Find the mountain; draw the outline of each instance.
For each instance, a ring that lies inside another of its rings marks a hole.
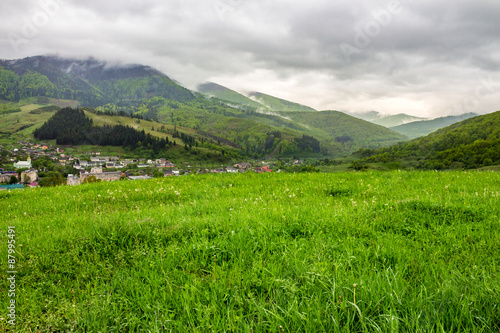
[[[303,125],[307,128],[305,131],[309,130],[315,133],[316,136],[325,140],[329,140],[335,144],[331,148],[340,146],[345,148],[350,146],[356,150],[362,147],[368,148],[369,147],[374,148],[388,146],[407,139],[405,136],[379,125],[355,118],[338,111],[323,111],[319,112],[275,112],[280,116],[299,124]]]
[[[411,139],[424,136],[437,130],[451,125],[458,122],[477,116],[479,115],[475,113],[467,113],[462,115],[454,116],[450,116],[438,118],[430,120],[416,121],[409,123],[393,127],[391,129],[408,137]]]
[[[393,146],[376,150],[364,150],[360,152],[366,162],[387,162],[401,159],[414,160],[417,168],[426,169],[471,169],[500,164],[500,111],[467,119],[436,131],[426,136]]]
[[[252,99],[272,110],[277,111],[304,111],[315,112],[316,110],[310,107],[306,106],[296,103],[292,102],[259,92],[251,92],[248,96]]]
[[[259,111],[269,110],[269,108],[235,91],[218,84],[211,82],[206,82],[208,83],[201,84],[197,87],[197,91],[209,97],[214,97],[228,102],[233,103],[237,106],[240,105],[250,107],[255,109]]]
[[[258,92],[251,92],[246,96],[228,88],[213,82],[207,82],[198,86],[197,91],[209,97],[214,97],[224,101],[230,102],[234,106],[243,106],[250,107],[258,111],[264,112],[269,111],[317,111],[313,108],[265,94]]]
[[[97,106],[109,103],[128,105],[135,105],[134,101],[155,96],[159,96],[178,101],[189,101],[194,99],[193,92],[179,85],[164,74],[148,66],[136,65],[112,65],[92,58],[84,60],[72,59],[67,59],[51,56],[36,56],[17,60],[0,60],[0,98],[11,101],[15,101],[25,98],[36,96],[43,96],[51,98],[75,100],[86,106]]]
[[[385,115],[380,113],[376,111],[367,111],[369,112],[357,113],[353,113],[345,112],[354,117],[368,121],[388,128],[408,123],[416,121],[425,120],[426,118],[417,117],[409,115],[402,113],[394,115]]]
[[[253,93],[248,97],[214,83],[203,84],[198,88],[203,94],[186,89],[162,73],[148,66],[112,64],[91,58],[83,60],[44,56],[39,56],[15,60],[0,60],[0,138],[7,140],[31,140],[35,129],[43,125],[58,109],[50,106],[67,107],[91,107],[107,116],[122,115],[160,123],[168,126],[189,128],[191,134],[203,141],[207,139],[237,149],[244,157],[261,158],[267,156],[283,156],[338,157],[348,155],[362,147],[376,148],[406,139],[400,134],[355,118],[335,112],[320,113],[312,108],[261,93]]]

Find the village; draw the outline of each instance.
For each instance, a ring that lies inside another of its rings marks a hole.
[[[101,152],[97,151],[87,153],[83,156],[72,156],[62,148],[43,143],[32,143],[24,141],[18,141],[21,148],[5,149],[0,145],[0,151],[2,158],[0,166],[0,190],[6,190],[38,187],[42,185],[40,175],[47,170],[46,166],[35,161],[42,159],[51,161],[55,167],[62,168],[72,171],[65,176],[65,185],[78,185],[91,182],[127,180],[142,180],[161,177],[178,176],[209,173],[233,173],[250,172],[261,173],[272,172],[276,164],[262,161],[252,163],[246,162],[225,166],[206,168],[197,168],[192,166],[187,162],[182,162],[180,167],[164,158],[152,159],[138,159],[122,158],[118,156],[101,156]],[[304,161],[296,160],[292,164],[299,165]],[[55,184],[53,182],[49,185],[61,185],[61,183]]]

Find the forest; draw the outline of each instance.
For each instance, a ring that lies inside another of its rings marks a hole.
[[[52,118],[39,128],[34,131],[35,138],[42,140],[51,140],[55,139],[57,144],[62,145],[77,145],[81,144],[104,145],[128,147],[134,149],[141,147],[152,150],[155,154],[161,150],[168,149],[175,142],[170,142],[168,138],[162,139],[157,138],[149,134],[146,134],[144,130],[138,131],[128,126],[118,125],[112,126],[106,125],[101,127],[93,126],[92,120],[87,118],[83,110],[68,108],[63,108],[57,112]]]
[[[386,148],[376,149],[360,149],[357,154],[362,157],[361,162],[390,162],[399,159],[414,159],[418,161],[417,168],[431,170],[454,169],[471,169],[500,164],[500,110],[487,115],[471,118],[435,132],[425,137],[416,139]]]

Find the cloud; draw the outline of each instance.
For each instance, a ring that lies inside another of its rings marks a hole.
[[[499,1],[445,0],[439,2],[402,0],[375,1],[279,0],[191,0],[165,1],[153,0],[133,1],[19,0],[13,1],[1,0],[0,8],[0,57],[9,59],[48,53],[81,58],[92,56],[110,61],[145,64],[157,68],[192,89],[199,83],[210,80],[240,91],[260,91],[317,108],[356,111],[376,110],[387,113],[405,112],[425,116],[438,116],[472,111],[482,113],[499,110],[500,89],[500,48]],[[485,79],[495,83],[487,89],[481,88]]]

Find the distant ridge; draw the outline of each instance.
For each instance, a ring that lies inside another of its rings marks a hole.
[[[246,106],[254,108],[259,111],[262,110],[269,110],[269,108],[235,91],[213,82],[208,82],[201,84],[197,87],[197,91],[209,97],[214,97],[234,104]]]
[[[418,117],[409,115],[404,113],[393,115],[385,115],[379,112],[375,111],[367,111],[369,112],[355,113],[345,112],[354,117],[368,121],[388,128],[416,121],[426,120],[427,118]]]
[[[437,130],[453,124],[473,117],[478,116],[478,114],[474,113],[467,113],[462,115],[454,116],[450,116],[433,119],[431,120],[417,121],[393,127],[391,129],[408,137],[411,139],[424,136],[429,134]]]
[[[301,111],[316,112],[317,110],[307,106],[275,97],[273,96],[258,92],[250,92],[249,97],[270,109],[276,111]]]

